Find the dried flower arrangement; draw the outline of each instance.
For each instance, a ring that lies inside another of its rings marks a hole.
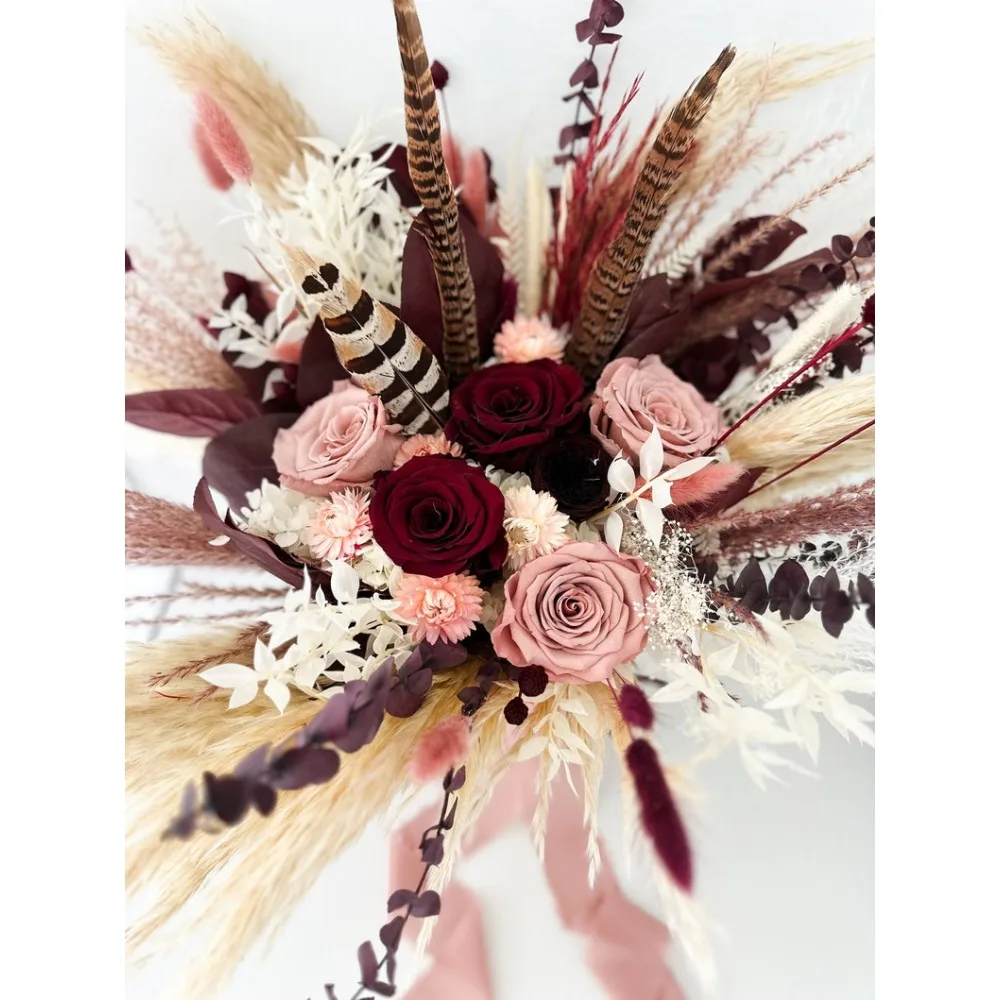
[[[791,762],[774,748],[819,749],[819,715],[844,736],[872,742],[871,712],[847,696],[872,694],[874,606],[874,217],[797,260],[776,263],[806,230],[791,216],[867,167],[870,158],[843,169],[778,215],[750,215],[760,197],[835,142],[833,135],[780,162],[722,226],[706,227],[707,216],[738,175],[770,152],[754,121],[761,107],[868,59],[867,45],[748,58],[726,47],[701,79],[630,141],[624,121],[639,81],[611,114],[605,102],[624,10],[616,0],[595,0],[575,31],[590,53],[570,75],[572,120],[559,134],[559,155],[498,189],[485,150],[463,150],[438,117],[449,73],[428,59],[413,0],[393,0],[404,83],[407,147],[384,145],[362,124],[344,146],[319,137],[304,110],[250,58],[204,21],[147,38],[195,102],[195,146],[213,186],[243,191],[246,229],[261,276],[216,275],[176,233],[163,257],[126,253],[128,421],[167,433],[210,438],[191,510],[126,492],[126,560],[136,564],[256,565],[278,579],[271,589],[194,588],[187,597],[250,596],[272,602],[235,625],[134,649],[127,667],[128,785],[136,809],[127,852],[130,887],[159,886],[155,907],[129,933],[133,946],[151,945],[194,896],[210,897],[214,934],[183,995],[207,995],[232,969],[250,942],[273,929],[328,861],[377,815],[430,780],[444,789],[438,818],[419,832],[420,879],[393,892],[379,941],[360,945],[358,989],[326,997],[393,996],[397,948],[410,920],[423,920],[425,942],[460,852],[507,774],[535,759],[529,814],[541,852],[560,775],[582,780],[589,879],[601,877],[594,805],[608,736],[622,757],[624,803],[662,867],[667,923],[685,948],[700,953],[693,859],[677,767],[665,767],[652,735],[656,712],[673,705],[701,758],[735,747],[758,784]],[[596,54],[611,48],[603,78]],[[212,489],[229,503],[220,517]]]

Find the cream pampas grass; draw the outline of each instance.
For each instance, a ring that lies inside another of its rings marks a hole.
[[[300,104],[244,50],[224,37],[217,27],[203,17],[188,19],[186,27],[175,29],[144,29],[141,39],[151,46],[182,88],[193,95],[202,92],[210,96],[230,119],[249,154],[253,167],[254,187],[269,205],[280,208],[279,183],[292,167],[305,168],[300,137],[318,135],[318,129]]]
[[[875,375],[862,375],[818,388],[804,396],[764,409],[737,428],[725,442],[731,458],[749,468],[766,467],[770,479],[820,451],[841,437],[859,428],[875,416]],[[872,442],[873,436],[866,433],[843,445],[837,452],[845,449],[873,461]]]
[[[228,713],[224,694],[191,701],[165,696],[195,694],[207,688],[190,670],[162,690],[150,690],[151,679],[177,673],[196,656],[203,664],[208,650],[215,662],[251,662],[253,642],[247,632],[228,631],[173,643],[141,647],[127,667],[127,786],[131,809],[126,881],[131,895],[148,887],[156,890],[155,903],[129,930],[128,945],[139,961],[181,940],[199,940],[199,957],[174,995],[190,1000],[214,998],[252,944],[269,941],[322,870],[406,789],[400,782],[417,739],[458,709],[457,691],[471,683],[479,666],[475,662],[437,677],[420,713],[408,719],[386,717],[374,741],[357,753],[343,755],[340,774],[330,783],[282,796],[271,817],[252,816],[216,836],[201,834],[186,842],[162,841],[160,836],[176,810],[184,785],[205,770],[224,773],[262,743],[278,744],[306,722],[320,708],[320,701],[295,698],[282,716],[263,704]]]

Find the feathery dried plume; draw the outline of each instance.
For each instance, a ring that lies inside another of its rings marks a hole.
[[[230,545],[213,546],[208,543],[215,537],[205,526],[200,516],[191,509],[135,491],[125,490],[125,563],[144,565],[253,566]]]
[[[249,185],[253,175],[253,167],[247,149],[225,111],[207,92],[199,91],[194,96],[194,102],[202,135],[215,155],[218,162],[234,180]]]
[[[769,470],[768,478],[781,474],[875,417],[874,375],[863,375],[818,388],[807,395],[784,402],[761,411],[733,432],[725,442],[731,458],[749,468],[763,467]],[[873,443],[875,434],[871,431],[860,435],[830,455],[838,456],[840,466],[867,468],[874,460]]]
[[[583,309],[577,320],[567,353],[567,360],[589,379],[596,378],[619,338],[626,310],[636,283],[639,279],[652,240],[667,210],[671,193],[683,169],[683,162],[694,141],[698,128],[709,108],[722,75],[734,59],[736,50],[726,47],[708,71],[673,108],[647,155],[624,220],[615,238],[598,259],[587,283]]]
[[[407,138],[407,155],[411,182],[423,207],[418,228],[427,241],[437,278],[442,310],[444,361],[452,377],[470,373],[479,360],[475,293],[459,220],[458,205],[445,163],[435,91],[419,20],[413,0],[394,0],[398,42],[403,71]]]
[[[245,388],[239,377],[210,343],[207,335],[198,321],[155,287],[135,269],[125,275],[125,345],[126,367],[130,391],[190,388],[218,388],[245,394]]]
[[[207,178],[212,187],[222,192],[228,191],[233,185],[233,178],[217,156],[211,142],[201,121],[196,121],[193,131],[193,140],[195,149]]]
[[[282,203],[279,190],[281,180],[293,166],[302,168],[303,155],[299,137],[319,134],[316,127],[299,103],[244,50],[226,38],[213,23],[199,16],[187,19],[185,26],[177,29],[147,28],[141,32],[140,38],[153,49],[180,86],[192,95],[201,92],[210,96],[221,108],[232,123],[246,148],[253,166],[255,188],[271,206],[280,207]]]
[[[625,759],[636,790],[642,823],[660,860],[678,886],[689,893],[693,882],[693,866],[691,852],[685,828],[664,775],[657,753],[651,744],[642,738],[630,743],[625,752]]]
[[[355,383],[381,399],[390,418],[403,427],[405,434],[432,433],[442,429],[447,416],[449,397],[445,375],[430,349],[400,320],[330,263],[319,264],[301,250],[285,247],[284,254],[291,274],[304,293],[317,303],[322,321],[333,342],[338,358]]]
[[[859,486],[844,487],[826,496],[801,500],[775,507],[737,513],[727,518],[719,518],[708,526],[718,529],[720,556],[726,560],[731,560],[760,551],[795,545],[817,535],[849,535],[870,533],[875,527],[875,479],[870,479]]]

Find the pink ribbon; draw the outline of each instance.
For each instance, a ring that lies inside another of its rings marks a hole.
[[[626,898],[607,862],[603,863],[593,888],[588,885],[587,831],[584,824],[582,807],[562,775],[554,785],[547,824],[544,868],[563,926],[589,939],[586,953],[589,967],[607,991],[609,1000],[685,1000],[663,957],[669,937],[665,926]],[[482,915],[474,893],[453,878],[442,895],[442,910],[427,950],[434,964],[406,993],[407,1000],[493,1000]],[[535,805],[534,779],[536,766],[533,762],[513,766],[494,793],[485,812],[465,842],[464,851],[468,854],[482,847],[516,822],[530,823]],[[392,889],[416,885],[423,870],[418,846],[422,832],[436,821],[439,807],[433,806],[393,833],[389,881]],[[407,936],[416,937],[419,921],[407,922]]]

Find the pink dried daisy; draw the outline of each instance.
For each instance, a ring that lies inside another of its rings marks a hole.
[[[399,603],[399,616],[415,621],[408,634],[417,642],[425,639],[432,643],[440,641],[455,643],[467,637],[482,614],[485,593],[471,574],[451,574],[438,578],[413,574],[402,574],[393,591],[393,596]]]
[[[558,510],[556,500],[548,493],[535,491],[531,486],[520,486],[505,493],[505,531],[508,544],[508,565],[516,569],[538,556],[549,554],[570,540],[567,530],[571,519]]]
[[[348,488],[319,503],[308,527],[306,541],[317,558],[334,561],[351,558],[358,554],[360,548],[372,539],[372,526],[369,515],[370,496],[364,489]]]
[[[513,320],[505,322],[494,338],[494,353],[501,362],[525,363],[541,359],[549,359],[561,363],[568,338],[566,334],[553,328],[545,317],[533,318],[518,316]]]
[[[464,453],[461,444],[449,442],[442,431],[435,434],[417,434],[406,438],[396,453],[394,461],[394,468],[399,468],[412,458],[438,454],[462,457]]]

